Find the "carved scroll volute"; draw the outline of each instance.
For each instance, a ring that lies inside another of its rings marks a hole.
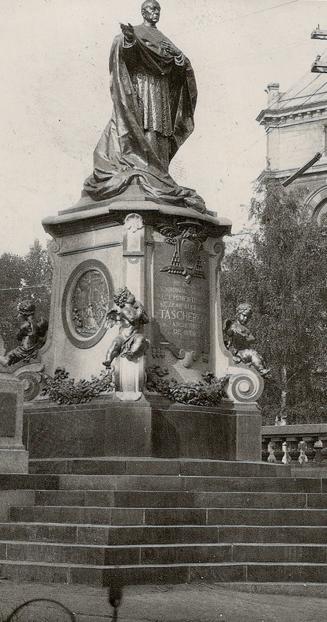
[[[227,388],[227,396],[234,402],[245,403],[256,402],[262,394],[264,387],[264,382],[262,377],[255,370],[244,367],[230,366],[226,372],[231,376]]]
[[[267,367],[262,356],[253,346],[255,338],[248,327],[248,323],[251,319],[252,315],[252,308],[250,304],[246,303],[240,303],[236,310],[235,316],[233,320],[226,320],[224,331],[225,344],[232,356],[232,365],[229,369],[229,373],[233,373],[230,383],[230,392],[235,400],[245,402],[249,402],[257,401],[262,393],[264,385],[263,378],[267,377],[270,371]]]

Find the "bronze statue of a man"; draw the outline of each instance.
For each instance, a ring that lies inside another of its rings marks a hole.
[[[157,29],[161,8],[157,0],[145,0],[142,5],[143,23],[137,26],[121,25],[122,33],[114,39],[110,56],[111,92],[113,104],[112,118],[103,133],[94,153],[94,173],[85,181],[84,191],[95,200],[107,199],[123,193],[133,180],[137,181],[147,199],[178,206],[191,207],[203,212],[205,208],[204,201],[194,190],[177,185],[168,173],[169,163],[179,148],[192,132],[194,128],[194,113],[197,97],[197,91],[194,73],[190,62],[178,48]]]

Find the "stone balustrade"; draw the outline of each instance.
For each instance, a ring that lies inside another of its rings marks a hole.
[[[263,426],[262,431],[262,460],[266,462],[299,465],[304,467],[312,465],[327,467],[327,424],[304,424],[302,425],[268,426]]]

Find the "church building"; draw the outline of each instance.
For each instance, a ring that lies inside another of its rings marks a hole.
[[[268,96],[267,107],[259,113],[257,120],[266,130],[267,142],[266,172],[283,183],[294,175],[291,188],[300,187],[305,189],[306,201],[309,213],[322,226],[327,226],[327,75],[309,73],[286,92],[281,92],[279,83],[270,83],[266,91]]]

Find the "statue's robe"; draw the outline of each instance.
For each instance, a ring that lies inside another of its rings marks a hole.
[[[111,119],[104,131],[94,153],[94,173],[84,183],[84,191],[95,200],[107,199],[122,194],[133,180],[137,180],[146,198],[158,202],[193,207],[201,211],[206,211],[204,201],[194,190],[177,185],[168,172],[169,162],[194,129],[194,113],[197,97],[197,89],[193,70],[187,58],[176,59],[164,53],[160,43],[169,40],[157,29],[141,25],[134,28],[136,42],[131,46],[124,44],[124,38],[122,34],[115,38],[111,50],[109,67],[111,78],[111,92],[113,104],[113,110]]]

